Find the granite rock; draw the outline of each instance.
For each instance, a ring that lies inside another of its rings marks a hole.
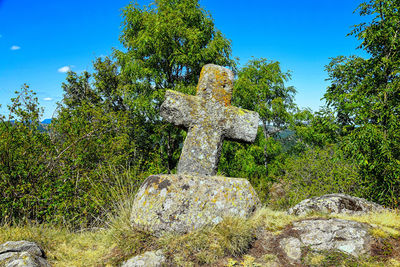
[[[271,253],[278,256],[280,265],[283,266],[298,266],[308,253],[323,253],[337,251],[356,257],[371,254],[374,240],[370,233],[371,227],[367,224],[348,220],[336,219],[308,219],[295,222],[277,235],[266,231],[259,232],[257,237],[267,253]]]
[[[146,252],[143,254],[133,257],[122,264],[121,267],[159,267],[164,266],[165,262],[166,262],[166,258],[163,253],[161,249],[157,251],[150,251]]]
[[[215,225],[222,221],[225,216],[236,216],[245,218],[253,213],[260,203],[255,191],[246,179],[232,178],[213,176],[197,176],[185,174],[179,174],[175,175],[156,175],[148,177],[139,189],[134,201],[131,217],[131,222],[133,227],[150,232],[157,236],[159,236],[166,232],[185,233],[195,230],[207,225]]]
[[[288,213],[294,215],[305,215],[313,211],[318,212],[334,214],[352,214],[357,215],[369,212],[377,212],[384,211],[384,207],[375,203],[367,201],[367,200],[343,194],[329,194],[322,196],[304,200],[288,210]]]
[[[36,243],[27,241],[10,241],[0,245],[0,266],[11,267],[50,267],[50,264],[46,261],[46,257],[44,252]]]

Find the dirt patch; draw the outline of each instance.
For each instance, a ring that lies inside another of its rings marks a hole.
[[[383,239],[379,239],[381,240],[376,239],[371,246],[371,256],[374,257],[378,258],[383,261],[386,261],[392,258],[395,259],[400,260],[400,238],[394,239],[396,238],[387,238]]]

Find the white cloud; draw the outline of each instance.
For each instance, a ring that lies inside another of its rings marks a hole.
[[[68,73],[66,72],[71,71],[71,67],[69,66],[65,66],[60,68],[59,67],[58,72],[63,73]]]
[[[13,50],[17,50],[21,49],[21,47],[16,45],[13,45],[13,47],[12,45],[10,49]]]
[[[51,101],[54,99],[50,97],[46,97],[42,99],[45,101]]]

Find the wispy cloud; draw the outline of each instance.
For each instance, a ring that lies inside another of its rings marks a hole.
[[[17,50],[21,49],[21,47],[16,45],[13,45],[13,47],[12,45],[10,49],[13,50]]]
[[[50,97],[46,97],[42,99],[45,101],[51,101],[54,99]]]
[[[58,72],[63,73],[68,73],[66,72],[71,71],[71,67],[69,66],[65,66],[60,68],[59,67]]]

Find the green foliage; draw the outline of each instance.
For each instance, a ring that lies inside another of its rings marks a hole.
[[[48,206],[48,191],[42,190],[49,185],[49,181],[42,176],[46,170],[46,163],[51,149],[49,135],[38,130],[41,110],[38,105],[38,99],[28,86],[24,85],[20,92],[16,92],[16,97],[12,99],[12,104],[8,106],[9,112],[8,119],[1,115],[0,134],[0,209],[1,223],[18,219],[36,219],[36,216],[45,213]]]
[[[288,87],[284,85],[290,78],[290,72],[281,72],[280,63],[271,61],[262,58],[260,59],[251,59],[238,73],[238,78],[235,84],[235,89],[233,99],[233,103],[241,107],[258,112],[260,116],[264,138],[264,161],[266,176],[268,176],[268,163],[271,158],[268,152],[268,143],[274,142],[269,139],[275,137],[281,131],[286,128],[291,118],[291,113],[295,108],[294,99],[295,89],[291,86]]]
[[[236,68],[235,63],[231,58],[231,43],[215,28],[211,16],[201,8],[196,0],[157,0],[151,5],[143,8],[134,3],[123,9],[124,26],[120,39],[126,50],[114,50],[113,57],[95,59],[93,73],[69,73],[63,86],[64,96],[50,127],[43,131],[39,126],[40,108],[34,93],[25,85],[12,101],[8,117],[2,116],[0,124],[0,215],[3,222],[17,222],[25,220],[66,224],[75,228],[98,224],[103,215],[115,209],[113,204],[118,194],[132,194],[143,179],[150,174],[174,172],[186,132],[160,120],[159,109],[166,89],[173,89],[189,94],[194,94],[202,65],[210,63]],[[259,112],[261,123],[254,144],[224,142],[218,173],[228,176],[248,178],[263,201],[272,196],[269,191],[271,184],[277,181],[281,183],[285,193],[273,202],[280,207],[288,207],[306,198],[334,192],[347,193],[396,207],[400,197],[399,67],[400,47],[398,35],[400,19],[397,15],[399,4],[395,1],[369,1],[360,6],[360,14],[373,16],[372,22],[355,26],[352,34],[361,40],[361,47],[371,54],[369,60],[358,57],[336,57],[327,67],[331,83],[325,95],[328,106],[315,113],[308,110],[298,110],[294,102],[295,88],[284,85],[290,80],[290,72],[282,72],[279,62],[257,59],[250,60],[238,73],[232,104]],[[171,248],[195,243],[198,251],[186,250],[195,255],[197,263],[210,263],[222,255],[239,255],[248,247],[252,230],[240,228],[235,221],[229,226],[236,231],[245,231],[244,237],[218,227],[211,232],[216,238],[214,243],[208,244],[208,232],[171,241]],[[123,232],[115,232],[122,239],[132,239],[132,247],[121,248],[120,253],[127,255],[143,243],[148,235],[140,233],[125,236]],[[213,246],[220,246],[212,256],[206,255]],[[129,193],[118,189],[127,186]]]
[[[171,172],[178,161],[184,132],[160,120],[159,109],[165,90],[169,88],[193,94],[203,64],[212,63],[228,66],[235,66],[231,56],[230,42],[215,27],[210,15],[200,7],[196,0],[180,1],[157,1],[149,7],[140,8],[137,4],[127,6],[123,11],[124,27],[120,39],[127,51],[114,51],[115,60],[108,57],[95,59],[93,75],[85,71],[81,74],[69,72],[63,85],[64,96],[50,127],[44,133],[37,130],[40,111],[36,98],[25,88],[23,94],[14,99],[8,120],[4,118],[0,127],[1,141],[0,164],[2,197],[0,211],[3,218],[18,221],[24,219],[68,224],[74,227],[83,227],[96,223],[98,218],[111,209],[108,190],[118,184],[118,176],[125,175],[136,181],[140,181],[148,174]],[[101,187],[97,185],[106,183],[110,187]],[[107,168],[111,168],[116,172],[109,172]],[[16,118],[15,124],[9,123]]]
[[[203,65],[211,63],[227,66],[234,66],[234,62],[231,58],[231,42],[223,36],[221,32],[215,29],[211,16],[200,7],[197,0],[181,0],[177,1],[157,0],[151,5],[142,8],[137,4],[132,4],[123,9],[124,25],[120,39],[127,52],[115,50],[114,54],[120,69],[120,79],[119,90],[124,93],[124,101],[134,121],[136,127],[133,136],[136,143],[140,144],[142,154],[151,151],[160,155],[163,164],[169,173],[174,169],[179,158],[180,145],[183,141],[182,131],[162,121],[159,115],[159,108],[167,88],[193,94]]]
[[[340,136],[339,132],[340,128],[337,123],[335,115],[333,111],[327,108],[321,108],[320,110],[314,113],[307,109],[298,111],[294,114],[292,122],[290,127],[294,132],[297,138],[296,149],[300,151],[310,146],[316,146],[321,148],[327,145],[338,143]]]
[[[276,199],[270,199],[271,204],[279,208],[284,209],[291,207],[305,199],[331,193],[343,193],[358,196],[364,193],[359,183],[358,169],[353,162],[347,160],[340,154],[340,150],[334,147],[328,147],[324,148],[310,148],[298,156],[292,156],[288,158],[282,168],[285,172],[285,175],[276,177],[280,182],[284,192]]]
[[[255,142],[252,144],[245,144],[232,141],[225,141],[223,145],[219,166],[219,174],[229,177],[239,177],[248,179],[258,194],[261,200],[266,200],[268,193],[269,186],[271,181],[271,177],[266,176],[265,157],[264,153],[265,147],[267,152],[268,168],[268,173],[272,174],[280,171],[280,163],[283,146],[283,141],[271,137],[266,141],[263,135],[261,126],[259,127],[257,136]]]
[[[272,124],[278,127],[282,126],[289,121],[290,114],[290,110],[294,108],[294,99],[295,89],[291,86],[287,87],[284,83],[291,79],[290,72],[281,72],[280,63],[276,61],[269,61],[266,59],[262,58],[260,59],[251,59],[238,73],[238,78],[235,84],[235,90],[233,99],[234,103],[244,108],[258,112],[260,116],[260,120],[268,125]]]
[[[356,160],[361,169],[363,185],[369,189],[370,194],[366,194],[369,199],[386,205],[397,206],[399,202],[400,188],[400,140],[399,131],[400,123],[399,119],[400,111],[400,80],[399,76],[400,66],[400,39],[398,39],[400,18],[398,14],[400,5],[398,1],[388,0],[372,0],[359,5],[360,16],[372,16],[371,22],[358,24],[350,34],[356,36],[361,42],[360,48],[364,49],[371,57],[367,59],[354,56],[350,57],[335,57],[327,67],[328,74],[332,84],[328,88],[325,97],[329,106],[333,108],[336,113],[336,121],[341,133],[344,137],[343,142],[343,150]]]

